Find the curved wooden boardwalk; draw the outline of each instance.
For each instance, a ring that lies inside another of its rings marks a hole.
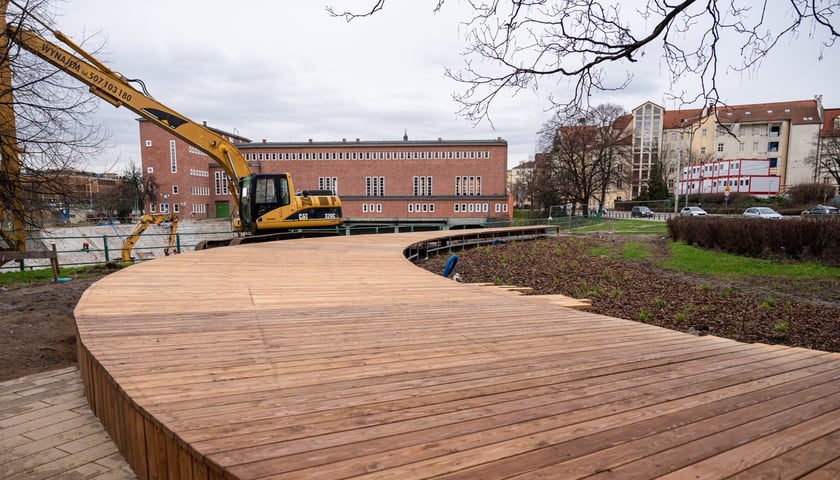
[[[146,262],[109,276],[88,289],[76,309],[81,367],[89,402],[139,477],[159,479],[329,479],[350,478],[405,479],[582,478],[605,479],[664,478],[840,478],[840,354],[693,336],[561,307],[548,298],[522,296],[496,287],[460,284],[417,268],[401,256],[404,247],[440,232],[295,240],[207,250]]]

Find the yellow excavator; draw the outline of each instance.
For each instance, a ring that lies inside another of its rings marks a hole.
[[[174,249],[175,245],[177,228],[179,218],[177,214],[169,213],[157,213],[142,215],[130,234],[126,238],[123,243],[121,258],[123,262],[129,262],[133,261],[131,252],[143,232],[152,224],[158,225],[169,221],[170,231],[168,245],[164,250],[164,255],[169,255],[170,252],[177,253]]]
[[[68,47],[72,52],[56,45],[31,30],[12,25],[7,26],[7,35],[11,41],[88,86],[91,92],[116,107],[122,106],[165,129],[175,136],[210,156],[224,171],[231,180],[229,189],[236,209],[232,224],[234,231],[258,235],[307,229],[335,227],[341,224],[341,199],[331,191],[311,190],[297,194],[291,177],[288,173],[252,174],[244,157],[230,141],[199,123],[194,122],[152,98],[139,80],[130,80],[107,67],[60,32],[41,22],[42,26],[51,32],[58,41]],[[135,89],[129,82],[137,82],[144,92]],[[12,1],[19,8],[24,8]]]

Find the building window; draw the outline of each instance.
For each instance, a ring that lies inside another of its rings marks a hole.
[[[176,144],[175,140],[170,140],[170,157],[171,173],[177,173],[177,161],[176,148]]]
[[[365,181],[366,182],[365,187],[366,196],[384,196],[384,177],[368,176]]]
[[[705,128],[704,127],[701,131],[701,136],[702,138],[706,138],[707,136],[707,129]]]
[[[745,148],[745,147],[744,143],[739,143],[738,150],[739,152],[743,152]]]
[[[319,190],[328,190],[336,194],[338,192],[337,188],[338,186],[337,177],[319,177],[318,180]]]
[[[215,195],[225,195],[229,194],[228,185],[228,179],[227,175],[220,171],[214,172],[214,177]]]
[[[413,176],[413,196],[428,196],[432,195],[432,176]]]
[[[173,203],[173,213],[180,213],[180,204],[178,203]]]
[[[760,127],[754,125],[752,134],[755,136],[755,135],[759,135],[761,130],[760,131]]]
[[[154,168],[150,166],[151,167],[147,167],[147,173],[151,174],[154,173]]]
[[[717,146],[717,151],[719,152],[723,152],[724,150],[724,144],[722,143],[718,143]]]
[[[145,146],[147,147],[151,147],[152,145],[152,141],[150,140],[146,140],[145,142]]]
[[[754,152],[758,151],[758,142],[753,142],[752,149]]]
[[[414,204],[410,203],[407,205],[408,209],[408,213],[413,213],[414,211]]]
[[[172,193],[173,195],[177,195],[179,193],[179,189],[178,185],[172,185]]]

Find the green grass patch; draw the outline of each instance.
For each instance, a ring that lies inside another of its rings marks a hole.
[[[572,229],[573,232],[578,232],[582,233],[591,232],[607,232],[619,234],[654,234],[662,236],[667,234],[667,223],[660,221],[639,220],[617,219],[619,220],[609,219],[596,224]]]
[[[622,258],[630,260],[640,260],[646,258],[651,255],[653,247],[649,244],[636,242],[628,242],[623,245],[621,256]]]
[[[685,272],[711,275],[722,277],[735,275],[740,276],[780,277],[789,278],[833,279],[840,278],[840,268],[820,265],[812,263],[778,263],[770,260],[745,257],[714,251],[706,250],[679,242],[671,242],[669,246],[671,257],[659,265],[664,268]]]
[[[20,271],[9,271],[0,273],[0,285],[7,286],[31,286],[41,284],[52,283],[52,270],[47,268],[45,269],[35,269]],[[90,265],[92,266],[60,268],[58,278],[85,278],[102,274],[114,270],[98,265]]]
[[[600,257],[605,257],[612,256],[614,252],[613,247],[608,244],[604,243],[595,246],[589,249],[589,253],[593,256]]]

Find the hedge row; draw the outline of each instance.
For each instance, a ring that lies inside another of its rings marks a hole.
[[[674,217],[668,220],[668,229],[670,237],[675,241],[680,241],[708,249],[715,249],[743,256],[764,257],[786,257],[794,259],[809,258],[823,258],[827,264],[838,264],[840,260],[840,219],[812,219],[790,218],[777,220],[753,218],[709,217]]]

